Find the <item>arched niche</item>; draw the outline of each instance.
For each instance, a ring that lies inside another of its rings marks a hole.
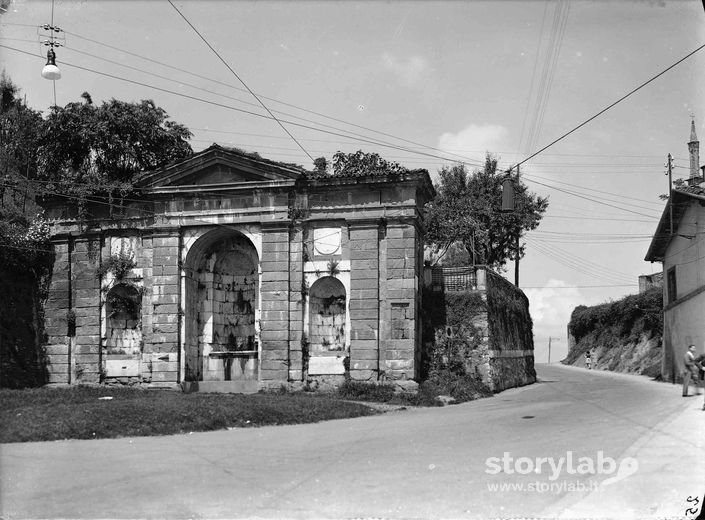
[[[256,314],[259,298],[259,259],[254,245],[241,233],[225,228],[209,232],[195,242],[191,247],[184,263],[185,285],[184,319],[185,323],[184,351],[185,377],[186,381],[224,381],[257,378],[258,333],[256,329]]]
[[[346,349],[346,291],[344,285],[336,277],[328,276],[319,279],[312,285],[309,291],[309,318],[308,329],[311,356],[330,355],[340,355]]]
[[[111,288],[106,295],[105,305],[106,327],[105,347],[108,360],[113,359],[140,358],[142,348],[141,313],[141,293],[134,285],[119,283]]]

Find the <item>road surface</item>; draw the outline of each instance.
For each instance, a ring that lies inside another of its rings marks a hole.
[[[474,402],[441,408],[401,410],[378,416],[305,425],[269,427],[170,436],[0,445],[0,518],[28,518],[592,518],[695,518],[685,510],[705,496],[705,415],[702,397],[681,398],[680,387],[640,377],[552,365],[537,365],[540,383]]]

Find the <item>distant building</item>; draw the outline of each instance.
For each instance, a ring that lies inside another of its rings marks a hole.
[[[663,272],[646,275],[642,275],[638,277],[639,290],[639,294],[643,293],[655,287],[663,287]]]
[[[690,175],[686,183],[671,190],[670,195],[644,260],[663,263],[664,312],[663,355],[662,375],[666,379],[675,381],[682,371],[682,360],[688,345],[695,344],[700,353],[705,345],[705,328],[703,324],[705,316],[705,181],[702,170],[699,166],[699,145],[693,121],[688,145],[690,158]]]
[[[390,175],[331,176],[310,172],[294,165],[269,161],[259,156],[214,145],[176,164],[141,177],[137,193],[122,205],[91,203],[87,219],[79,219],[73,205],[58,197],[48,203],[47,216],[52,219],[56,260],[45,312],[50,380],[57,383],[118,382],[170,387],[182,383],[191,388],[218,391],[251,391],[284,383],[336,384],[346,378],[407,383],[417,376],[421,344],[420,308],[423,277],[422,207],[436,193],[425,169]]]

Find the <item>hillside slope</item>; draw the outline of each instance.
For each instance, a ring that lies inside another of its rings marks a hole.
[[[657,287],[640,294],[627,296],[619,300],[590,307],[579,306],[574,309],[568,326],[569,344],[569,354],[561,363],[585,367],[585,353],[591,350],[592,356],[593,368],[621,372],[641,374],[660,378],[661,370],[663,318],[662,305],[662,289]]]

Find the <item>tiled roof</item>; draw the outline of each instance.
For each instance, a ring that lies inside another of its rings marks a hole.
[[[690,186],[685,184],[671,190],[671,195],[665,207],[655,233],[654,234],[645,258],[646,261],[663,261],[666,250],[670,242],[673,237],[670,231],[671,227],[676,230],[685,211],[691,204],[699,200],[705,200],[705,182],[698,185],[694,185]]]
[[[677,191],[690,194],[692,195],[701,196],[705,197],[705,182],[698,185],[688,186],[683,186],[676,189],[673,191]]]

